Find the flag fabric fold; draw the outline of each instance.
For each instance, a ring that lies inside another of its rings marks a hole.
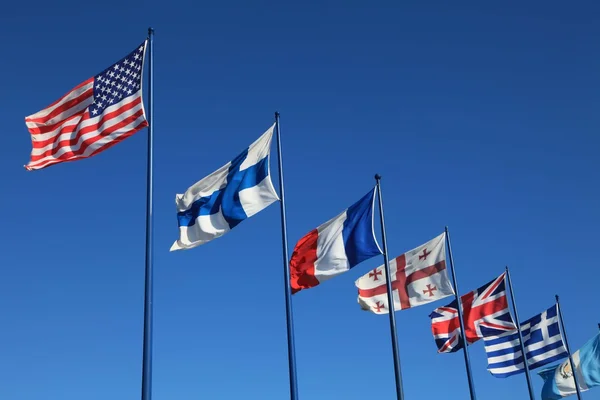
[[[373,212],[376,187],[354,204],[335,217],[311,231],[297,242],[289,263],[290,269],[290,283],[293,293],[316,286],[325,281],[349,270],[358,264],[382,252],[376,240],[374,230]]]
[[[28,170],[37,170],[59,163],[91,157],[126,139],[138,131],[148,126],[143,105],[142,90],[142,78],[147,40],[128,55],[95,76],[84,81],[46,108],[25,118],[26,125],[31,135],[32,147],[30,162],[24,167]]]
[[[530,371],[568,356],[560,330],[560,324],[557,307],[553,305],[552,307],[520,324],[524,347]],[[496,336],[483,337],[488,361],[488,369],[492,375],[502,378],[525,372],[524,358],[522,354],[518,332]]]
[[[498,336],[504,333],[516,331],[516,327],[511,316],[508,305],[505,281],[506,273],[503,274],[474,291],[461,296],[461,300],[463,312],[463,320],[466,332],[467,343],[471,344],[486,336]],[[457,301],[455,300],[446,306],[437,308],[430,314],[432,331],[439,353],[446,353],[455,352],[464,347],[461,337],[460,323],[458,318]]]
[[[177,218],[179,230],[179,238],[172,244],[171,251],[194,248],[224,235],[244,220],[260,212],[279,199],[270,177],[269,155],[275,124],[274,124],[245,150],[230,162],[188,188],[185,193],[176,195]]]
[[[592,388],[600,386],[600,334],[597,334],[572,355],[579,386],[581,392],[587,391]],[[542,370],[538,373],[544,381],[542,392],[542,400],[557,400],[572,395],[576,393],[575,382],[573,378],[573,370],[569,358],[559,365]]]
[[[425,304],[453,295],[454,291],[447,274],[445,248],[445,232],[424,244],[390,260],[390,271],[394,305],[395,310],[405,309]],[[358,302],[361,308],[377,314],[388,314],[389,308],[387,297],[386,277],[384,265],[381,265],[358,279],[355,284],[358,289]]]

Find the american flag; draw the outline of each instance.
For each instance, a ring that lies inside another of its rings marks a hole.
[[[26,124],[32,139],[32,149],[30,163],[24,167],[28,170],[41,169],[58,163],[91,157],[122,141],[148,125],[145,115],[142,98],[142,75],[147,41],[145,41],[128,55],[99,74],[83,82],[46,108],[25,118]]]
[[[461,296],[461,300],[463,311],[463,318],[466,334],[466,339],[469,344],[473,343],[484,337],[491,336],[498,336],[507,332],[517,331],[510,313],[506,296],[505,278],[506,272],[476,290]],[[432,331],[439,353],[454,352],[462,348],[461,332],[456,299],[447,306],[437,308],[430,314]]]

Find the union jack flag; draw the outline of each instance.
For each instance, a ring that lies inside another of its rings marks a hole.
[[[491,336],[497,336],[509,332],[516,331],[516,327],[511,316],[506,295],[505,277],[506,273],[486,284],[476,290],[461,296],[462,310],[467,342],[471,344],[484,337]],[[452,303],[434,310],[430,315],[432,327],[432,331],[439,353],[448,353],[455,352],[463,347],[456,299]]]
[[[142,99],[142,75],[147,40],[131,53],[95,76],[84,81],[46,108],[25,118],[26,125],[31,135],[32,149],[30,163],[24,167],[28,170],[38,170],[62,162],[91,157],[122,141],[148,125],[145,115]]]

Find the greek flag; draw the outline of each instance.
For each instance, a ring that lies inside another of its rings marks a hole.
[[[566,357],[567,353],[562,339],[556,304],[545,311],[520,324],[529,368],[534,369]],[[524,372],[523,358],[520,346],[518,332],[500,336],[484,337],[485,348],[488,360],[488,369],[492,375],[502,378]]]
[[[232,229],[244,220],[258,213],[279,199],[270,178],[269,157],[271,141],[275,125],[274,123],[266,132],[233,160],[193,185],[183,194],[176,194],[177,219],[179,228],[179,239],[174,242],[170,251],[192,248],[201,245],[221,236]]]

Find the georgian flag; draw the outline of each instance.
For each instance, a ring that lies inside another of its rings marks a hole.
[[[390,261],[390,269],[394,306],[395,310],[405,309],[425,304],[453,295],[454,291],[447,274],[445,251],[445,233],[442,234],[424,244],[409,251]],[[389,310],[387,295],[385,269],[383,264],[356,280],[355,284],[358,289],[358,302],[361,308],[377,314],[387,314]]]

